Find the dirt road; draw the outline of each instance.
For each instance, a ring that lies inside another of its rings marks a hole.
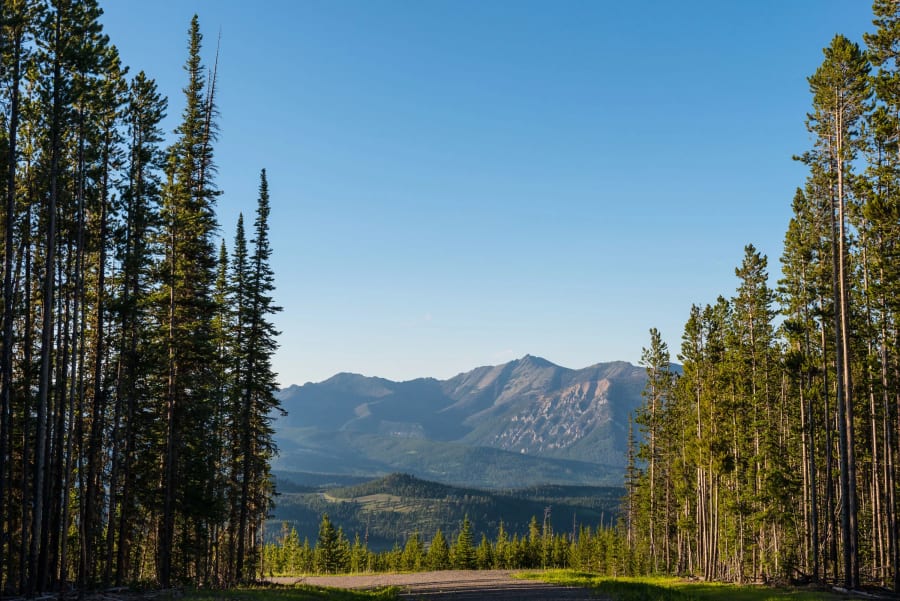
[[[394,586],[400,587],[400,599],[430,601],[474,601],[478,600],[501,601],[562,601],[595,599],[587,589],[563,587],[538,581],[517,579],[510,575],[515,572],[500,570],[486,571],[445,571],[404,574],[385,574],[354,576],[322,576],[301,578],[276,578],[271,580],[284,584],[297,583],[339,588],[366,589]]]

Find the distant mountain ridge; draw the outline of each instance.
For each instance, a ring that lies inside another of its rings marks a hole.
[[[623,362],[602,363],[576,370],[558,366],[542,358],[528,355],[503,365],[479,367],[446,380],[423,378],[402,382],[347,373],[338,374],[322,382],[289,387],[280,392],[281,402],[288,415],[276,421],[276,437],[282,452],[276,462],[276,469],[373,476],[399,470],[446,483],[497,487],[542,484],[620,484],[626,449],[628,417],[639,404],[646,377],[645,369]]]

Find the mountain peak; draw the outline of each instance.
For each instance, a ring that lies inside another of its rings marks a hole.
[[[346,373],[338,374],[322,383],[288,389],[281,401],[290,414],[277,420],[281,468],[290,470],[372,475],[399,472],[447,481],[491,484],[509,477],[518,482],[585,482],[600,477],[618,478],[627,450],[627,416],[641,403],[646,371],[624,362],[604,363],[575,370],[552,363],[541,357],[527,354],[504,364],[479,367],[446,380],[423,378],[401,382]],[[392,475],[386,485],[408,487],[410,475]]]
[[[330,387],[335,390],[339,390],[346,393],[369,395],[375,397],[383,396],[390,393],[391,389],[391,382],[381,378],[365,376],[360,374],[348,372],[341,372],[321,383]]]
[[[557,365],[541,357],[527,354],[517,361],[521,365],[532,366],[537,368],[558,367]]]

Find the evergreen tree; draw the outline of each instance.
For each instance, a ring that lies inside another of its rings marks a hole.
[[[340,564],[340,558],[339,537],[338,532],[329,519],[327,514],[323,514],[315,547],[315,568],[318,573],[332,574],[338,573]]]
[[[498,526],[498,530],[495,545],[495,551],[494,556],[495,564],[498,569],[508,569],[510,567],[510,544],[502,519]]]
[[[350,571],[354,573],[360,573],[369,570],[369,552],[364,542],[360,538],[359,534],[357,533],[354,538],[354,542],[351,549],[351,554]],[[420,556],[422,552],[420,548]]]
[[[433,537],[429,548],[426,555],[426,564],[429,570],[443,570],[451,568],[450,555],[450,550],[442,532],[439,528]]]
[[[856,155],[860,141],[856,127],[869,106],[870,91],[868,74],[869,66],[861,49],[839,34],[824,51],[825,61],[809,79],[814,111],[809,117],[809,128],[817,137],[817,157],[831,178],[831,233],[833,254],[834,333],[836,341],[835,372],[837,395],[841,495],[844,500],[841,516],[844,580],[848,589],[859,585],[856,462],[852,379],[851,375],[850,256],[848,228],[848,213],[851,200],[850,166]]]
[[[16,240],[17,206],[18,137],[23,63],[26,59],[28,27],[28,2],[9,2],[4,7],[4,20],[0,24],[1,32],[0,59],[4,67],[2,71],[3,86],[8,92],[8,111],[6,115],[8,126],[5,132],[6,151],[4,209],[3,276],[2,341],[0,349],[0,507],[10,507],[13,501],[12,429],[13,383],[14,373],[13,354],[15,306],[13,281],[14,249]],[[15,574],[14,558],[16,554],[9,533],[14,526],[10,515],[0,515],[0,556],[7,558],[0,561],[0,590],[5,590],[8,584],[6,578]]]
[[[469,570],[476,568],[476,558],[474,542],[474,537],[470,520],[465,516],[458,536],[457,541],[452,550],[453,566],[456,569]]]
[[[53,13],[48,13],[46,31],[51,32],[47,43],[48,53],[46,64],[51,65],[52,73],[50,84],[51,111],[49,136],[49,192],[45,214],[46,219],[41,307],[41,326],[40,361],[36,415],[33,488],[31,494],[32,509],[27,569],[27,593],[31,596],[47,587],[49,571],[44,512],[48,505],[45,487],[48,469],[48,429],[51,380],[55,299],[57,288],[57,227],[63,130],[64,108],[71,84],[63,67],[69,53],[67,31],[64,23],[68,15],[66,3],[62,1]]]
[[[532,516],[528,530],[528,536],[527,540],[523,539],[525,550],[524,556],[527,563],[525,567],[534,568],[540,567],[542,554],[543,542],[542,531],[536,516]]]
[[[244,578],[244,558],[252,532],[256,531],[267,516],[271,503],[271,477],[269,471],[269,461],[275,454],[274,431],[271,425],[273,413],[280,410],[280,403],[275,396],[278,388],[271,361],[277,346],[277,333],[270,317],[281,309],[273,303],[274,275],[270,265],[271,250],[268,234],[268,223],[270,211],[268,185],[265,169],[260,176],[258,204],[254,224],[253,252],[247,265],[246,282],[239,281],[241,266],[235,266],[236,277],[234,286],[240,333],[236,346],[239,365],[235,371],[240,404],[239,430],[241,437],[239,443],[241,462],[239,478],[240,489],[236,576],[239,581]]]
[[[111,485],[111,497],[114,503],[109,516],[118,520],[107,534],[116,538],[108,549],[115,552],[114,581],[120,587],[131,572],[130,567],[132,546],[137,540],[143,507],[149,507],[155,499],[155,491],[147,484],[155,480],[153,464],[141,461],[139,450],[148,447],[156,429],[150,417],[153,404],[146,374],[159,370],[158,355],[153,347],[154,336],[149,323],[151,288],[154,282],[153,263],[155,251],[152,241],[159,223],[160,176],[164,163],[164,155],[160,147],[163,137],[160,124],[167,111],[167,100],[159,94],[156,83],[141,72],[131,81],[124,116],[127,136],[126,175],[121,192],[123,215],[118,231],[117,259],[122,266],[118,297],[115,303],[119,337],[115,353],[118,358],[116,383],[114,390],[116,413],[119,417],[114,426],[114,439],[117,450],[113,455],[117,477]]]
[[[860,243],[865,246],[865,286],[868,324],[867,353],[872,470],[871,474],[873,515],[872,558],[879,564],[883,582],[890,582],[888,575],[891,571],[894,591],[900,590],[900,500],[896,493],[900,461],[897,450],[900,437],[900,395],[895,394],[900,387],[900,349],[897,344],[897,316],[900,309],[900,270],[896,259],[898,255],[897,242],[900,238],[900,138],[900,53],[897,48],[900,37],[900,7],[894,2],[876,0],[873,5],[875,31],[864,36],[868,48],[867,57],[877,69],[873,81],[878,106],[870,117],[867,151],[868,178],[863,209],[860,215]]]
[[[424,561],[424,553],[418,531],[414,531],[408,538],[402,554],[402,569],[406,571],[417,571],[421,569]]]
[[[181,125],[175,130],[179,138],[168,153],[168,182],[163,190],[163,219],[161,238],[164,246],[163,281],[159,302],[161,324],[166,324],[162,344],[166,358],[163,379],[163,418],[166,428],[163,450],[163,514],[160,521],[159,550],[160,582],[164,586],[185,578],[192,570],[204,574],[209,541],[209,524],[219,520],[224,505],[214,491],[216,458],[210,455],[215,446],[207,441],[215,412],[215,346],[211,328],[217,310],[212,298],[216,268],[213,236],[217,228],[214,207],[217,191],[212,188],[212,153],[215,80],[206,81],[200,58],[201,36],[196,15],[189,30],[189,56],[185,67],[189,80],[184,90],[186,102]],[[175,549],[186,550],[183,555],[174,558]]]
[[[794,215],[789,224],[781,260],[784,277],[779,283],[780,299],[786,319],[781,329],[787,345],[784,360],[787,375],[798,398],[802,449],[801,472],[803,483],[804,539],[801,565],[817,580],[820,573],[819,490],[817,437],[819,436],[817,425],[827,420],[822,418],[817,406],[817,388],[814,384],[822,353],[817,334],[823,326],[817,318],[817,300],[821,294],[817,281],[815,259],[820,241],[814,226],[816,222],[809,199],[802,190],[798,188],[793,203]]]
[[[490,542],[487,537],[483,532],[481,541],[475,553],[475,560],[477,569],[487,570],[495,567],[494,555],[494,551]]]
[[[101,28],[96,0],[4,1],[0,18],[0,95],[3,101],[0,153],[4,160],[1,263],[3,274],[0,374],[0,589],[25,594],[62,589],[74,581],[79,590],[149,578],[164,584],[234,580],[234,562],[220,561],[217,544],[229,534],[227,501],[235,499],[234,540],[242,543],[243,574],[258,574],[262,525],[273,492],[267,462],[274,452],[268,412],[276,407],[270,360],[276,334],[269,321],[275,308],[268,236],[268,193],[263,182],[252,250],[247,248],[247,304],[252,336],[247,348],[236,349],[230,338],[222,277],[217,282],[212,146],[215,136],[215,74],[207,75],[199,60],[200,36],[196,18],[191,25],[185,113],[167,156],[160,149],[166,102],[143,72],[126,86],[127,69]],[[239,482],[232,496],[225,487],[231,453],[250,467],[233,471],[247,483],[245,499]],[[226,420],[240,424],[248,405],[251,440],[242,446],[238,437],[224,435]],[[230,379],[239,351],[245,352],[240,381]],[[243,392],[226,398],[225,391],[242,387]]]
[[[660,550],[666,548],[665,540],[669,517],[668,508],[664,502],[669,484],[669,479],[661,459],[665,452],[664,427],[668,401],[674,378],[670,370],[670,357],[667,345],[663,342],[659,331],[652,327],[650,331],[650,347],[643,349],[640,364],[646,368],[647,380],[643,394],[645,402],[634,420],[641,426],[644,438],[637,456],[646,464],[646,487],[647,519],[643,525],[647,528],[650,556],[654,571],[660,570]]]

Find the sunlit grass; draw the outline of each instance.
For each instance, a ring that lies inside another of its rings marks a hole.
[[[273,586],[259,587],[241,587],[227,590],[209,591],[193,591],[186,593],[184,599],[188,601],[392,601],[396,599],[396,588],[389,588],[372,591],[356,591],[300,585],[288,586]]]
[[[739,586],[734,584],[699,582],[667,577],[614,578],[581,572],[560,570],[535,573],[524,573],[521,577],[538,579],[555,584],[590,587],[599,594],[615,601],[711,601],[715,600],[736,601],[835,601],[852,598],[822,591],[776,588],[764,586],[750,585]]]

